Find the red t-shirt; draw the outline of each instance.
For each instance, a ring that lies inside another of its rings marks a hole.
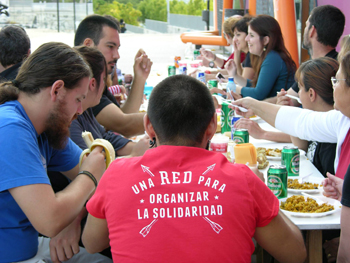
[[[160,146],[146,151],[143,157],[116,160],[110,166],[103,176],[94,195],[87,204],[88,212],[95,217],[107,220],[111,249],[114,262],[250,262],[254,247],[252,240],[256,227],[266,226],[279,212],[279,201],[266,186],[247,166],[229,163],[225,157],[221,154],[194,147],[170,146]]]
[[[224,60],[224,63],[222,67],[220,68],[223,69],[224,69],[225,65],[226,64],[228,60],[233,59],[234,59],[234,53],[232,53],[227,60]],[[241,62],[243,62],[246,56],[247,55],[243,52],[241,52]]]
[[[349,166],[350,162],[350,130],[349,130],[345,138],[341,147],[341,153],[340,151],[339,161],[337,169],[335,176],[340,177],[338,178],[344,179],[345,174]]]

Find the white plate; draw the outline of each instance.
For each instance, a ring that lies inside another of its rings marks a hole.
[[[341,203],[338,201],[333,199],[327,198],[323,196],[317,196],[317,198],[334,206],[334,210],[326,212],[320,213],[306,213],[292,212],[282,209],[281,210],[287,215],[289,215],[297,217],[304,217],[313,218],[322,217],[336,213],[339,209],[340,211]],[[279,203],[286,201],[287,198],[284,198],[279,200]],[[305,199],[307,198],[306,196]]]
[[[281,157],[277,157],[266,155],[266,158],[269,160],[281,160]],[[302,156],[306,154],[304,150],[299,149],[300,153],[300,156]],[[268,149],[267,147],[266,149]]]
[[[323,187],[321,186],[319,186],[318,189],[292,189],[288,188],[288,193],[295,194],[301,194],[301,192],[304,192],[309,194],[318,193],[322,193],[323,189]],[[311,176],[307,178],[306,177],[305,182],[316,183],[320,185],[321,185],[323,180],[322,178],[314,177]],[[290,179],[298,179],[301,177],[297,177],[291,176],[287,178]]]

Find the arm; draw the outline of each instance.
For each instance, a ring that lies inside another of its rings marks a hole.
[[[242,77],[246,79],[253,79],[255,74],[255,72],[253,68],[249,67],[243,67]]]
[[[290,136],[290,138],[293,144],[296,146],[300,149],[304,150],[306,153],[308,149],[308,142],[307,140],[303,140],[299,138],[294,136]]]
[[[234,125],[235,129],[248,129],[249,135],[250,135],[254,138],[258,139],[262,139],[279,142],[291,142],[290,135],[280,132],[267,131],[262,129],[257,123],[249,119],[243,118],[239,119]]]
[[[200,51],[201,55],[210,61],[213,61],[217,67],[222,68],[225,62],[225,60],[216,56],[213,52],[204,48],[201,48]]]
[[[55,236],[73,221],[77,217],[86,201],[95,189],[95,186],[93,182],[87,175],[82,174],[78,176],[64,190],[55,194],[52,189],[51,185],[47,184],[30,184],[9,189],[9,191],[36,230],[46,236],[51,237]],[[104,156],[102,153],[102,147],[96,147],[85,160],[80,170],[85,170],[91,172],[95,177],[99,181],[105,169],[105,163]]]
[[[243,75],[243,68],[241,62],[241,51],[238,49],[237,44],[234,40],[233,42],[234,52],[234,60],[235,64],[237,67],[237,74],[241,76]]]
[[[82,241],[86,250],[90,253],[96,253],[101,251],[108,247],[109,247],[109,242],[107,222],[106,219],[101,219],[94,217],[90,214],[89,214],[87,218],[87,221],[84,230],[83,229]]]
[[[139,112],[140,105],[142,104],[142,100],[143,96],[145,82],[149,75],[151,68],[152,64],[153,64],[144,51],[141,48],[135,56],[134,69],[134,80],[131,86],[131,90],[130,90],[128,98],[121,108],[124,113],[135,113]]]
[[[254,237],[261,247],[267,251],[276,259],[280,262],[303,262],[306,257],[306,249],[304,243],[303,238],[299,229],[298,229],[280,210],[278,214],[266,227],[257,227]]]
[[[97,114],[96,118],[98,122],[102,125],[108,130],[112,130],[121,134],[126,137],[130,137],[144,133],[143,121],[143,117],[145,113],[124,114],[115,104],[111,103],[105,107]]]
[[[237,66],[234,60],[230,59],[230,61],[229,59],[225,65],[225,69],[227,70],[230,77],[234,77],[234,81],[239,85],[242,86],[246,86],[247,84],[247,79],[243,78],[242,76],[238,74],[237,70]],[[239,94],[240,93],[240,89],[238,92],[238,86],[235,92]]]
[[[337,262],[342,263],[349,263],[350,261],[350,252],[348,244],[349,244],[350,240],[350,224],[348,223],[350,216],[350,207],[344,206],[343,204],[341,211],[341,231],[339,247],[338,253]]]

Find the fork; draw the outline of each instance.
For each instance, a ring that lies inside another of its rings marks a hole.
[[[287,94],[284,96],[286,96],[293,99],[297,100],[299,104],[302,104],[300,99],[298,97],[291,95]]]

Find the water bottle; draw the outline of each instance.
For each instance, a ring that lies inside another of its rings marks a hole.
[[[236,92],[236,85],[234,81],[234,78],[233,77],[229,77],[228,80],[228,82],[226,86],[226,93],[228,94],[227,99],[234,100],[234,99],[231,94],[231,90],[232,92]]]

